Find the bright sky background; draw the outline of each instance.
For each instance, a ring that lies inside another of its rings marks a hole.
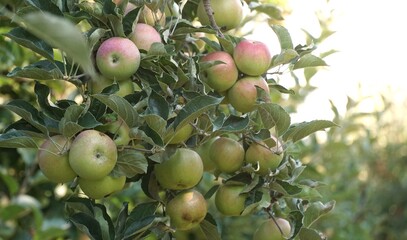
[[[306,121],[316,119],[332,119],[332,114],[330,107],[329,100],[333,101],[343,113],[348,95],[357,99],[360,95],[367,96],[372,96],[372,100],[365,103],[362,110],[369,111],[378,106],[376,101],[372,101],[379,98],[381,92],[391,92],[395,102],[401,104],[407,99],[407,78],[405,74],[407,50],[407,34],[405,26],[407,22],[407,2],[400,0],[389,0],[385,1],[371,0],[332,0],[327,4],[327,0],[289,0],[289,5],[293,10],[291,16],[286,19],[286,26],[292,35],[294,44],[302,43],[304,36],[301,31],[301,27],[317,35],[319,28],[315,12],[320,9],[327,11],[333,10],[334,21],[331,27],[336,33],[329,38],[321,48],[327,50],[332,48],[340,51],[324,59],[330,66],[318,73],[311,83],[318,88],[299,109],[298,121]],[[359,82],[362,87],[358,88]]]

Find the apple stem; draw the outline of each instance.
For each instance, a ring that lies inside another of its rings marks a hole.
[[[216,22],[214,18],[214,14],[212,9],[210,0],[203,0],[203,4],[206,12],[208,16],[209,21],[213,29],[217,31],[217,36],[223,38],[224,38],[224,36]]]

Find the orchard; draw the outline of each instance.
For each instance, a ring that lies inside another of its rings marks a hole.
[[[282,17],[279,7],[266,1],[212,0],[93,0],[33,1],[7,1],[0,6],[2,21],[8,23],[8,31],[3,34],[5,43],[23,47],[33,54],[35,61],[23,66],[16,66],[6,74],[11,79],[32,82],[35,101],[11,98],[2,106],[17,117],[5,127],[0,136],[0,149],[35,149],[35,161],[32,174],[51,184],[52,188],[66,190],[55,204],[63,205],[65,219],[71,231],[59,232],[57,237],[70,238],[73,231],[92,239],[222,239],[223,219],[234,219],[250,215],[262,220],[247,239],[325,239],[323,234],[312,226],[319,218],[334,208],[334,201],[323,203],[318,200],[318,191],[313,180],[301,178],[305,165],[291,153],[297,142],[318,131],[337,126],[334,122],[320,119],[293,123],[284,102],[302,89],[291,90],[278,80],[281,75],[292,75],[293,71],[326,66],[323,59],[313,54],[316,46],[294,45],[289,32],[281,23]],[[281,44],[271,47],[267,45],[268,39],[254,39],[240,30],[257,15],[268,16],[269,26]],[[43,230],[37,226],[29,226],[25,234],[34,239],[46,239]],[[16,228],[4,223],[0,228],[10,229],[4,237],[14,238],[22,232]],[[0,203],[0,216],[18,212],[18,208],[10,208]],[[63,82],[66,94],[56,94],[53,85]]]

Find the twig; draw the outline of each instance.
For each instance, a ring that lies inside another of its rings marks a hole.
[[[203,4],[209,20],[210,24],[211,25],[213,29],[217,31],[217,36],[223,38],[224,38],[224,36],[221,30],[217,24],[214,18],[214,14],[213,9],[212,9],[210,0],[203,0]]]

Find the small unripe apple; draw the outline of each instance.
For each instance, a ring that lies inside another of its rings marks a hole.
[[[143,23],[138,23],[134,25],[133,30],[133,31],[129,37],[136,45],[140,50],[142,49],[148,51],[153,43],[157,42],[161,42],[161,37],[157,30],[153,27],[147,24]]]
[[[117,146],[121,146],[126,145],[130,142],[130,135],[129,137],[130,128],[122,118],[120,118],[114,121],[110,122],[109,122],[102,126],[95,128],[98,130],[103,132],[107,132],[113,135],[113,140]]]
[[[270,101],[269,88],[267,83],[261,76],[253,77],[248,76],[238,80],[228,91],[228,95],[227,93],[229,103],[238,111],[243,113],[250,112],[255,110],[256,104],[258,97],[257,90],[256,86],[264,90],[265,93],[262,99],[263,101],[268,102]]]
[[[166,212],[170,218],[170,222],[173,227],[177,230],[188,230],[193,228],[199,225],[205,217],[207,213],[207,204],[205,199],[202,194],[195,190],[187,190],[182,192],[181,192],[172,199],[169,202],[166,207]]]
[[[111,79],[109,79],[103,76],[101,76],[97,79],[92,79],[88,82],[89,90],[91,94],[97,94],[102,92],[104,88],[105,88],[113,84],[115,82]],[[119,85],[119,90],[115,94],[122,97],[126,96],[133,93],[135,89],[134,84],[130,79],[127,80],[123,80],[116,83]]]
[[[125,176],[117,177],[113,177],[109,175],[108,175],[98,180],[89,180],[81,178],[79,178],[78,182],[79,186],[84,193],[90,198],[95,199],[99,199],[107,196],[115,192],[122,190],[124,186],[126,181],[126,177]]]
[[[253,240],[283,240],[288,239],[289,236],[291,232],[291,228],[290,223],[286,220],[282,218],[275,218],[275,222],[273,219],[269,219],[263,222],[255,232],[253,238]]]
[[[87,180],[98,180],[108,175],[113,169],[117,161],[118,155],[116,145],[112,139],[107,135],[99,131],[91,129],[83,131],[76,136],[72,143],[69,155],[69,162],[71,167],[77,174],[80,177]]]
[[[174,132],[174,130],[172,126],[170,126],[164,138],[164,143],[173,144],[179,144],[184,142],[189,139],[194,129],[192,125],[190,124],[186,124]]]
[[[239,70],[244,73],[251,76],[258,76],[264,74],[269,68],[271,63],[272,57],[267,45],[262,42],[258,41],[243,40],[238,43],[234,49],[233,58]]]
[[[184,148],[178,148],[173,155],[163,162],[154,166],[155,175],[157,180],[163,188],[174,190],[181,190],[191,188],[198,184],[202,177],[203,173],[203,164],[199,154],[194,151],[190,149]]]
[[[224,215],[229,216],[239,216],[243,211],[245,207],[245,203],[247,194],[243,193],[242,192],[246,185],[241,184],[227,183],[226,184],[220,185],[215,195],[215,205],[218,211]]]
[[[249,147],[246,151],[245,155],[245,159],[247,163],[254,164],[252,165],[258,164],[258,169],[257,173],[261,175],[267,175],[271,169],[272,172],[273,171],[278,167],[281,162],[283,158],[283,154],[281,153],[276,153],[263,142],[255,143],[254,141]]]
[[[204,168],[204,171],[212,171],[216,168],[216,164],[214,162],[210,157],[210,148],[212,144],[219,137],[213,137],[205,142],[201,145],[196,148],[196,151],[200,156],[202,160]]]
[[[211,160],[215,163],[217,169],[222,172],[229,173],[233,173],[240,169],[243,165],[245,152],[243,147],[240,143],[233,139],[225,137],[220,137],[213,142],[210,147],[210,155]]]
[[[69,150],[71,145],[71,141],[65,137],[61,135],[55,135],[48,139],[43,142],[40,147],[37,154],[38,163],[41,170],[46,177],[51,181],[58,183],[64,183],[72,181],[77,175],[70,166],[69,161]]]
[[[119,81],[125,80],[130,78],[138,69],[140,64],[140,53],[136,45],[130,40],[126,38],[116,37],[112,37],[103,42],[98,49],[96,55],[96,63],[99,70],[105,77]]]
[[[218,61],[223,62],[212,66],[208,68],[203,71],[202,76],[203,80],[212,88],[216,91],[221,92],[225,91],[232,87],[235,82],[237,81],[238,77],[238,71],[233,59],[231,55],[226,52],[222,51],[213,52],[208,54],[201,59],[201,62]]]
[[[243,18],[243,6],[240,0],[210,0],[211,5],[213,12],[214,19],[218,26],[223,30],[228,30],[233,29],[239,26]],[[197,10],[197,15],[200,21],[204,25],[210,25],[210,22],[204,7],[203,0],[200,0]]]

